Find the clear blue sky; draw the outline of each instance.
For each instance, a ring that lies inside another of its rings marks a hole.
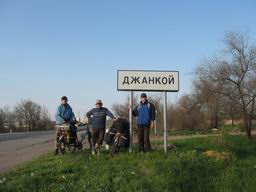
[[[91,108],[97,98],[101,98],[109,108],[113,102],[122,102],[128,93],[116,91],[116,70],[121,69],[146,69],[169,70],[180,70],[181,80],[180,94],[190,92],[190,81],[193,77],[189,74],[204,56],[212,55],[222,47],[222,39],[225,31],[234,30],[249,31],[250,35],[255,37],[256,31],[256,0],[216,0],[212,1],[200,0],[191,1],[179,0],[155,0],[103,1],[96,0],[92,1],[86,0],[81,1],[49,0],[34,1],[22,0],[0,0],[0,107],[7,105],[13,106],[21,99],[31,99],[47,107],[53,116],[61,95],[67,95],[75,112],[80,111],[81,115]],[[176,97],[177,93],[169,93],[170,101]]]

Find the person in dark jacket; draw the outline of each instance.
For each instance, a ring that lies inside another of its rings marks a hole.
[[[102,101],[98,99],[96,102],[96,108],[91,109],[86,115],[90,124],[92,124],[92,128],[93,140],[94,149],[92,153],[95,154],[95,150],[97,150],[99,155],[99,151],[104,139],[105,134],[106,122],[106,117],[108,116],[114,120],[116,119],[114,115],[106,108],[101,105],[103,105]]]
[[[140,102],[133,111],[133,115],[137,117],[138,137],[139,151],[142,152],[146,152],[151,150],[151,146],[149,137],[150,131],[150,129],[155,119],[155,106],[151,103],[148,101],[147,96],[145,93],[142,93],[140,98],[141,100]]]

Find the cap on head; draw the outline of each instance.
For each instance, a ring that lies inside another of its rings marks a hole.
[[[147,97],[146,93],[142,93],[141,96],[142,99],[143,97],[146,98],[147,98]]]
[[[102,104],[102,101],[99,99],[97,99],[96,102],[96,104]]]
[[[68,98],[66,96],[62,96],[61,99],[61,101],[65,100],[68,101]]]

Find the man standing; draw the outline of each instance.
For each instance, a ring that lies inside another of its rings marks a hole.
[[[145,93],[142,93],[140,98],[140,102],[133,111],[133,115],[137,117],[138,137],[139,151],[142,152],[146,152],[151,150],[150,140],[149,139],[150,129],[153,124],[153,122],[155,119],[155,106],[151,103],[148,101],[147,96]]]
[[[108,116],[114,120],[116,120],[115,119],[114,115],[106,108],[101,106],[103,105],[102,101],[98,99],[96,102],[96,108],[91,109],[86,115],[90,124],[92,124],[93,143],[94,147],[93,151],[92,152],[93,156],[95,154],[95,150],[98,150],[98,156],[100,152],[100,148],[103,142],[105,134],[106,122],[106,117]]]

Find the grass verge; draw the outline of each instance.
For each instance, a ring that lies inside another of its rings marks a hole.
[[[189,139],[174,142],[178,149],[165,154],[161,151],[154,151],[146,154],[134,153],[130,154],[126,152],[121,153],[113,158],[106,151],[100,156],[93,156],[87,151],[77,152],[79,153],[56,156],[49,154],[25,164],[10,172],[0,175],[0,191],[91,191],[95,192],[100,191],[168,191],[201,191],[205,192],[210,191],[256,191],[256,139],[250,140],[242,136],[226,136]],[[160,142],[154,142],[153,145],[160,145]]]

